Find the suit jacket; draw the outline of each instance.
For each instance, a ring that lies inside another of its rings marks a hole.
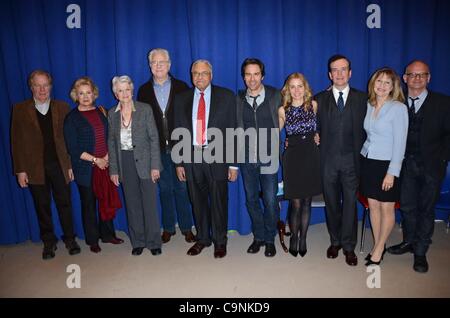
[[[132,121],[131,125],[133,151],[137,172],[140,179],[149,179],[151,170],[154,169],[162,170],[159,143],[159,139],[157,130],[151,107],[147,104],[135,101],[134,104],[136,110],[132,114]],[[120,135],[121,123],[121,115],[120,111],[116,111],[116,106],[108,110],[108,139],[109,161],[109,169],[110,175],[118,174],[121,179],[122,177],[121,141]]]
[[[450,97],[429,91],[428,94],[419,111],[423,111],[423,120],[420,135],[420,148],[426,171],[436,178],[441,180],[445,177],[447,164],[450,159]]]
[[[357,175],[359,176],[359,172],[360,162],[359,158],[361,149],[366,138],[366,134],[363,127],[363,124],[367,109],[367,95],[363,92],[350,88],[349,94],[346,101],[345,107],[349,107],[352,113],[353,141],[353,145],[354,161]],[[314,99],[318,102],[318,130],[320,130],[320,142],[321,164],[322,170],[327,161],[327,156],[330,146],[336,137],[331,134],[329,130],[329,125],[331,118],[331,113],[332,107],[337,107],[332,91],[331,89],[317,94]]]
[[[44,159],[44,144],[43,137],[36,112],[35,103],[33,99],[28,99],[14,106],[12,115],[11,140],[14,173],[25,172],[27,173],[30,184],[45,184]],[[70,110],[69,105],[62,101],[50,100],[50,109],[52,116],[53,134],[58,160],[67,184],[69,181],[68,169],[71,169],[70,158],[65,145],[63,131],[63,125],[65,117]]]
[[[185,91],[189,89],[188,85],[184,82],[171,77],[171,87],[167,104],[164,113],[163,113],[155,95],[153,85],[154,83],[152,78],[141,86],[138,91],[137,100],[150,105],[152,109],[159,135],[160,150],[165,152],[167,144],[170,148],[172,145],[170,136],[174,128],[174,109],[173,102],[175,94]]]
[[[223,155],[225,157],[227,149],[226,145],[232,140],[226,140],[226,128],[236,128],[236,110],[235,97],[232,91],[221,87],[212,85],[211,90],[211,95],[210,108],[207,128],[216,128],[221,131],[224,139],[223,146]],[[192,111],[194,94],[194,88],[189,90],[175,96],[174,107],[177,111],[175,114],[175,128],[184,128],[189,130],[190,134],[189,144],[192,148],[193,142]],[[234,162],[225,162],[225,158],[223,163],[212,163],[211,166],[213,176],[215,180],[226,180],[228,177],[228,167]],[[176,165],[185,167],[188,178],[192,164],[192,159],[190,163],[182,163]]]

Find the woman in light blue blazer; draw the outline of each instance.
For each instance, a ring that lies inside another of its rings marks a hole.
[[[395,224],[395,202],[399,201],[399,184],[398,180],[405,152],[408,127],[408,113],[404,103],[404,96],[401,88],[399,76],[391,68],[383,68],[376,71],[372,76],[368,85],[369,97],[366,116],[364,122],[364,128],[367,134],[367,138],[361,150],[361,172],[360,193],[368,199],[372,229],[374,238],[374,245],[372,250],[366,257],[366,266],[374,264],[379,265],[385,252],[385,244]]]
[[[111,180],[118,186],[121,181],[126,204],[130,238],[132,246],[132,255],[140,255],[144,248],[148,248],[154,256],[161,254],[161,246],[160,223],[157,209],[156,194],[156,183],[159,179],[162,168],[159,144],[159,136],[150,105],[133,101],[133,83],[129,77],[125,75],[113,77],[112,88],[116,98],[119,102],[116,106],[111,108],[108,113],[108,122],[109,126],[108,137],[109,159],[109,168]]]

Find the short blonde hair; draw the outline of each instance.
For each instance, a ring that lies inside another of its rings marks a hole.
[[[115,76],[112,80],[112,89],[114,94],[116,94],[116,88],[117,84],[122,83],[128,83],[130,86],[132,91],[134,91],[134,86],[133,82],[130,77],[126,75],[121,75],[123,76]]]
[[[376,96],[374,86],[377,79],[383,75],[389,77],[392,82],[393,88],[389,95],[390,99],[396,101],[403,103],[405,99],[401,86],[401,82],[399,77],[394,70],[388,67],[384,67],[379,69],[372,75],[368,84],[368,92],[369,102],[372,106],[376,104]]]
[[[282,99],[282,106],[285,110],[292,105],[292,97],[289,91],[289,84],[292,79],[300,79],[304,86],[305,91],[304,96],[304,106],[305,110],[309,110],[313,108],[312,102],[312,98],[313,94],[309,84],[304,75],[300,73],[297,72],[290,74],[285,81],[285,83],[281,91]]]
[[[87,77],[82,77],[78,79],[77,79],[72,86],[70,93],[71,98],[74,102],[78,102],[77,93],[77,89],[81,86],[85,85],[90,86],[93,92],[94,97],[94,101],[98,98],[99,94],[99,92],[98,88],[94,83],[91,78]]]
[[[52,76],[47,71],[39,69],[35,70],[29,75],[28,80],[28,84],[31,89],[32,84],[33,84],[32,82],[35,76],[40,75],[46,76],[48,79],[50,85],[52,85]]]

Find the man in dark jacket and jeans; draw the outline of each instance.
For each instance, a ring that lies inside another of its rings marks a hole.
[[[175,225],[178,218],[178,224],[181,231],[185,237],[186,242],[190,243],[195,241],[195,237],[192,232],[192,212],[186,185],[185,183],[178,180],[175,171],[175,167],[171,158],[171,146],[170,135],[173,129],[174,123],[174,107],[173,105],[174,95],[184,91],[190,87],[184,82],[176,79],[169,74],[171,63],[168,51],[164,49],[158,48],[149,52],[148,59],[152,74],[152,78],[140,87],[138,93],[137,100],[151,105],[159,133],[161,154],[163,169],[161,173],[159,182],[163,229],[162,238],[162,243],[167,243],[176,232]]]

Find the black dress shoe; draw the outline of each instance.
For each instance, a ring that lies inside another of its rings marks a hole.
[[[81,249],[77,242],[74,240],[72,240],[65,243],[66,247],[69,252],[70,256],[71,255],[79,254],[81,251]]]
[[[133,255],[137,256],[142,254],[144,248],[142,247],[136,247],[138,248],[133,248],[132,251],[132,255]]]
[[[225,257],[227,253],[226,246],[224,245],[219,245],[215,247],[214,254],[214,258],[221,258]]]
[[[162,252],[161,248],[157,248],[153,249],[150,249],[152,255],[157,256],[155,255],[160,255]]]
[[[276,249],[274,244],[272,243],[266,243],[265,246],[265,250],[264,255],[267,257],[271,257],[275,256],[276,252]]]
[[[427,256],[422,256],[414,255],[414,262],[413,269],[417,272],[421,273],[425,273],[427,272],[429,267],[428,264],[426,257]]]
[[[327,258],[333,258],[331,259],[337,258],[339,251],[341,248],[341,246],[335,246],[331,245],[327,250]]]
[[[42,257],[44,260],[54,258],[55,256],[55,252],[57,248],[56,244],[50,244],[48,245],[44,245],[44,248],[42,253]]]
[[[258,241],[254,240],[247,250],[247,253],[253,254],[258,253],[261,247],[264,246],[265,242],[261,241]]]
[[[354,251],[344,251],[345,259],[346,263],[350,266],[356,266],[357,264],[357,257]]]
[[[400,255],[410,252],[408,253],[413,253],[413,247],[411,243],[405,242],[400,243],[400,244],[389,247],[387,250],[390,254],[399,255]]]
[[[99,253],[101,250],[100,246],[97,244],[92,245],[90,247],[90,251],[94,253]]]

